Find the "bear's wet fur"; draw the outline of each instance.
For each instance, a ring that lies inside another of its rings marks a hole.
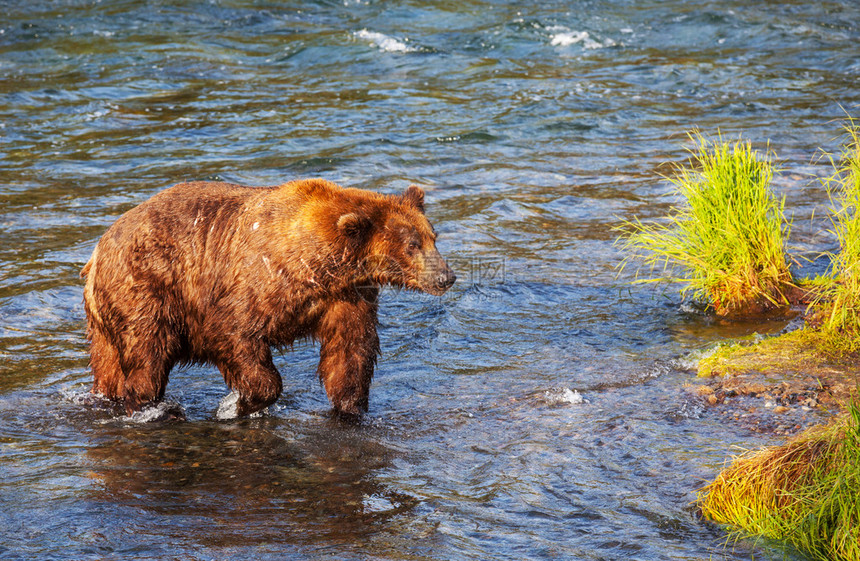
[[[367,410],[369,389],[380,344],[377,334],[377,297],[381,286],[390,285],[442,295],[456,278],[435,247],[436,234],[424,214],[424,192],[413,184],[401,195],[387,195],[339,186],[321,179],[306,179],[271,187],[250,187],[218,182],[188,182],[168,188],[121,216],[102,236],[81,274],[87,278],[84,293],[94,392],[124,403],[129,414],[163,398],[170,371],[175,364],[203,363],[217,365],[230,389],[238,393],[237,414],[243,417],[275,403],[282,390],[282,380],[272,360],[272,349],[287,346],[304,337],[320,342],[319,378],[337,414],[356,415]]]

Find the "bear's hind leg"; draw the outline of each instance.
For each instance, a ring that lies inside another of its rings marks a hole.
[[[124,397],[127,413],[130,415],[145,405],[162,400],[164,396],[170,371],[176,359],[175,352],[178,347],[175,340],[163,329],[159,330],[157,325],[153,325],[149,328],[126,332],[125,351],[120,359],[126,376],[124,383]]]
[[[152,362],[147,361],[147,363],[131,369],[124,385],[124,398],[127,414],[130,415],[139,410],[145,405],[159,401],[163,398],[168,378],[169,368],[166,364],[160,364],[156,361]]]
[[[157,402],[163,399],[165,392],[169,374],[172,364],[159,353],[152,352],[142,356],[138,355],[134,364],[127,365],[126,370],[128,374],[124,382],[124,399],[127,413],[130,415],[148,404]]]
[[[124,395],[124,376],[120,366],[118,350],[99,329],[91,327],[89,331],[90,347],[90,365],[93,377],[93,386],[92,391],[109,399],[121,399]]]
[[[122,347],[126,353],[121,353],[117,345],[113,344],[101,329],[91,325],[88,331],[90,342],[90,364],[93,377],[92,392],[113,400],[122,400],[129,415],[139,410],[145,404],[163,399],[171,365],[165,357],[166,347],[160,339],[151,343],[147,351],[142,351],[139,344],[135,347],[130,346],[132,338],[128,334]]]
[[[258,342],[242,342],[231,346],[233,354],[227,360],[219,362],[218,366],[229,388],[239,394],[236,413],[240,417],[250,415],[267,407],[276,401],[282,392],[282,382],[280,374],[274,366],[270,348],[266,344]]]

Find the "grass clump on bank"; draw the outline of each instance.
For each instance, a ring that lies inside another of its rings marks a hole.
[[[784,217],[784,200],[778,200],[771,191],[773,167],[769,157],[752,150],[750,142],[709,141],[695,131],[689,136],[697,145],[687,166],[677,165],[673,176],[669,178],[685,203],[675,208],[665,224],[644,224],[638,221],[627,222],[623,228],[629,231],[619,239],[619,244],[638,258],[653,274],[645,278],[638,278],[636,282],[670,282],[683,284],[682,293],[692,292],[693,296],[708,303],[720,316],[742,316],[782,308],[789,304],[786,294],[793,287],[784,247],[790,228]]]
[[[830,255],[832,263],[832,280],[822,293],[814,318],[820,335],[820,345],[834,354],[844,354],[855,355],[860,353],[860,132],[852,119],[845,128],[848,135],[839,161],[834,163],[835,173],[826,182],[834,207],[832,214],[833,233],[839,242],[839,253]]]
[[[860,560],[860,462],[860,409],[856,403],[850,406],[848,411],[826,426],[813,427],[785,444],[768,448],[739,457],[699,494],[699,505],[704,516],[712,521],[737,527],[737,536],[762,536],[785,541],[816,559],[840,561]]]

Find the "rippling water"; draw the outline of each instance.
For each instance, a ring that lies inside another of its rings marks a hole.
[[[660,217],[674,200],[660,173],[684,155],[686,130],[745,137],[776,151],[784,171],[775,184],[794,214],[793,249],[798,255],[833,248],[822,209],[827,197],[811,178],[830,171],[815,149],[838,150],[839,120],[858,106],[860,8],[851,0],[812,2],[538,2],[341,2],[34,0],[2,3],[0,48],[0,556],[6,559],[478,559],[784,559],[770,544],[742,542],[726,548],[724,531],[697,520],[690,501],[736,446],[754,447],[777,440],[703,407],[682,389],[693,375],[682,367],[689,353],[736,334],[779,330],[784,324],[722,325],[682,305],[677,295],[626,286],[630,272],[617,279],[613,228],[626,219]],[[330,420],[324,394],[314,378],[318,349],[303,343],[276,359],[285,379],[285,394],[265,418],[217,423],[213,414],[227,390],[212,367],[174,371],[167,398],[186,409],[187,423],[138,423],[90,401],[79,270],[108,224],[156,191],[182,180],[213,178],[262,186],[308,175],[384,192],[400,192],[410,181],[426,186],[429,214],[440,233],[439,248],[456,266],[460,282],[442,299],[388,291],[381,311],[382,356],[371,394],[371,412],[359,427]]]

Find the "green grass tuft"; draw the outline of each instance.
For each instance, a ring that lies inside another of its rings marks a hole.
[[[687,166],[677,165],[673,176],[669,179],[685,202],[674,210],[665,224],[644,224],[638,221],[627,222],[621,229],[627,232],[618,239],[619,245],[642,263],[635,282],[663,282],[682,283],[681,295],[691,292],[694,297],[710,304],[718,315],[741,315],[765,312],[789,305],[785,294],[793,285],[784,248],[790,229],[784,214],[784,200],[777,200],[771,189],[773,167],[769,157],[752,150],[750,142],[710,142],[696,131],[688,135],[697,145]],[[647,267],[651,275],[641,274]],[[622,270],[629,257],[622,262]]]
[[[703,515],[711,520],[736,527],[738,536],[762,536],[785,541],[816,559],[836,561],[857,561],[860,557],[860,428],[860,407],[855,403],[842,415],[828,425],[811,428],[784,445],[771,447],[739,457],[709,485],[700,491],[699,504]]]
[[[832,263],[832,281],[822,293],[820,300],[815,306],[818,310],[816,317],[823,341],[835,354],[860,354],[860,132],[853,119],[849,119],[849,123],[846,127],[847,137],[839,162],[834,162],[835,173],[825,181],[834,207],[831,219],[833,227],[832,231],[839,243],[839,253],[830,255]]]

